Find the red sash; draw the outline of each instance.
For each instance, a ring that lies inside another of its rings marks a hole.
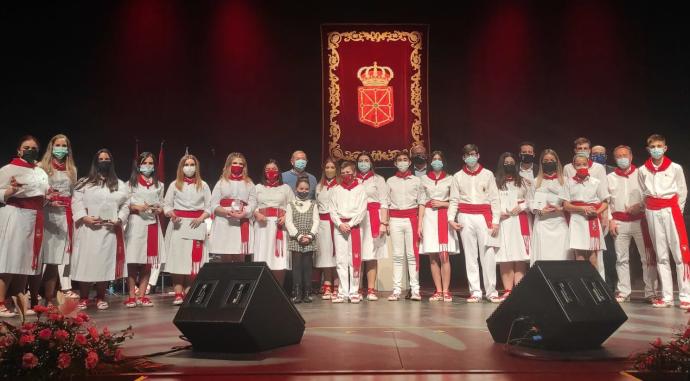
[[[674,195],[671,199],[665,199],[648,196],[646,197],[645,202],[646,208],[650,210],[660,210],[666,208],[671,208],[673,221],[679,238],[680,248],[684,265],[684,280],[690,279],[690,250],[688,246],[688,240],[686,228],[682,213],[682,212],[678,203],[678,195]]]
[[[44,200],[44,196],[35,196],[33,197],[20,198],[18,197],[10,197],[6,202],[7,205],[11,205],[18,208],[24,209],[28,209],[36,211],[35,217],[32,262],[32,271],[37,269],[41,250],[43,237],[44,217],[43,210]]]
[[[124,233],[121,225],[119,225],[114,227],[114,232],[116,236],[116,258],[115,279],[119,279],[124,276],[125,256],[125,252]]]
[[[276,235],[275,252],[275,256],[278,257],[284,256],[282,244],[283,240],[283,227],[280,225],[278,225]],[[284,210],[277,208],[270,207],[268,208],[263,208],[258,211],[266,217],[276,217],[280,218],[285,214]]]
[[[362,262],[361,253],[361,231],[359,225],[354,225],[356,226],[351,226],[350,234],[352,246],[352,255],[353,277],[358,278],[360,274],[361,262]],[[348,223],[352,219],[346,218],[341,218],[341,222]]]
[[[419,271],[419,239],[418,222],[419,224],[418,215],[418,208],[410,208],[412,209],[399,210],[389,209],[389,217],[394,218],[405,218],[409,219],[412,227],[413,237],[413,249],[416,262],[416,270]]]
[[[73,237],[73,216],[71,204],[71,197],[67,196],[54,196],[50,201],[57,201],[64,205],[65,212],[66,216],[67,228],[68,240],[67,251],[70,255],[72,253]]]
[[[600,218],[599,214],[594,216],[583,216],[588,220],[590,241],[590,250],[596,251],[601,250],[600,233],[601,228],[600,223]],[[601,206],[601,203],[587,203],[579,201],[572,201],[571,204],[575,206],[590,206],[597,209]]]
[[[482,214],[486,221],[487,226],[490,230],[493,226],[492,221],[492,213],[490,204],[475,204],[459,203],[458,208],[459,212],[469,214]]]
[[[192,270],[190,276],[193,278],[195,278],[199,271],[201,266],[201,262],[203,257],[204,240],[193,240],[192,253],[191,251],[192,263]],[[175,216],[182,218],[189,218],[191,219],[198,218],[203,215],[204,211],[200,210],[189,211],[187,210],[174,210]]]
[[[431,200],[425,204],[425,208],[431,208],[437,210],[437,224],[439,248],[439,253],[444,262],[448,255],[448,215],[447,213],[448,207],[444,207],[434,208],[431,203]]]
[[[382,205],[378,202],[368,202],[367,205],[371,233],[373,238],[377,238],[380,233],[380,216],[379,212]]]
[[[643,213],[636,215],[632,215],[628,213],[622,212],[612,212],[612,218],[618,221],[627,222],[640,221],[644,244],[645,246],[645,252],[647,260],[647,265],[648,267],[656,265],[656,255],[651,238],[647,221]]]
[[[241,254],[249,254],[249,232],[250,222],[248,218],[241,218],[240,221],[241,246]],[[220,206],[225,207],[231,207],[234,199],[229,198],[225,198],[220,200]],[[240,200],[243,206],[249,205],[245,202]]]
[[[159,218],[160,217],[156,216],[156,223],[147,225],[147,264],[158,268],[160,263],[159,258],[159,247],[158,236]],[[132,214],[136,215],[141,214],[137,211],[132,211]]]
[[[529,256],[530,252],[530,234],[529,219],[528,215],[526,211],[521,211],[518,215],[520,226],[521,234],[523,238],[523,241],[525,245],[527,255]],[[524,203],[524,201],[520,201],[519,203]]]
[[[335,257],[336,253],[335,254],[334,234],[334,224],[330,217],[330,213],[320,213],[319,215],[320,221],[329,221],[330,225],[331,239],[333,250],[332,256]]]

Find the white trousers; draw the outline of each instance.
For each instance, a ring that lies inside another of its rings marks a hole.
[[[662,294],[664,301],[673,302],[673,283],[671,267],[671,258],[675,263],[680,300],[686,302],[690,302],[690,280],[684,280],[684,266],[680,249],[678,234],[672,217],[671,208],[666,208],[659,210],[646,210],[645,212],[650,231],[651,238],[657,255],[657,266]]]
[[[389,226],[390,228],[390,235],[392,243],[393,269],[393,289],[394,293],[400,293],[402,288],[402,277],[406,259],[407,264],[410,287],[413,293],[419,293],[419,280],[415,255],[413,245],[413,231],[410,219],[406,218],[390,218]]]
[[[644,291],[645,298],[656,296],[658,277],[656,266],[647,266],[647,260],[642,229],[640,221],[616,221],[618,233],[614,240],[616,256],[616,269],[618,280],[616,291],[625,297],[629,296],[631,292],[631,285],[629,263],[629,256],[631,241],[634,241],[640,255],[642,266],[643,278],[645,286]]]
[[[471,296],[478,297],[482,297],[479,262],[481,265],[486,297],[498,296],[496,289],[496,263],[494,254],[492,250],[486,247],[486,243],[489,236],[489,230],[484,216],[480,214],[473,214],[459,213],[457,219],[459,223],[463,226],[460,231],[460,235],[465,256],[466,269]]]
[[[69,276],[69,264],[61,264],[59,265],[58,266],[58,273],[60,284],[61,289],[65,291],[67,290],[71,290],[72,289],[72,285],[71,280]]]
[[[361,269],[356,269],[359,274],[356,278],[355,275],[355,269],[352,263],[352,242],[350,233],[344,234],[337,229],[334,232],[334,240],[336,255],[336,269],[340,282],[338,290],[339,297],[346,298],[358,295],[361,273]]]

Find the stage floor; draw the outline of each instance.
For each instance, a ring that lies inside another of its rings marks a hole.
[[[319,299],[311,304],[299,304],[298,308],[307,322],[307,327],[301,344],[252,355],[199,354],[188,350],[151,358],[155,362],[168,365],[163,371],[147,375],[153,379],[222,379],[226,376],[250,379],[318,379],[341,380],[365,377],[372,379],[419,379],[421,375],[436,379],[447,379],[534,380],[551,380],[557,377],[562,381],[573,379],[631,380],[619,372],[631,366],[625,359],[632,353],[645,349],[656,337],[667,338],[687,321],[689,315],[678,308],[656,309],[641,302],[626,303],[622,306],[630,319],[603,345],[610,358],[603,361],[545,361],[516,357],[505,352],[502,345],[494,344],[484,322],[497,306],[490,303],[469,304],[457,296],[453,303],[400,301],[388,302],[383,298],[376,302],[363,302],[359,304],[334,304]],[[92,306],[87,311],[100,327],[107,325],[111,331],[133,325],[135,338],[127,341],[124,347],[126,356],[138,356],[168,350],[173,347],[186,345],[172,321],[177,309],[171,305],[172,297],[165,295],[153,295],[155,307],[127,309],[122,304],[122,298],[110,297],[111,309],[99,312]]]

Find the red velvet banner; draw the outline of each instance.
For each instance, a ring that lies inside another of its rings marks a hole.
[[[359,24],[349,25],[322,25],[323,99],[323,157],[332,156],[338,159],[354,159],[362,151],[370,152],[373,160],[379,164],[389,165],[399,151],[408,151],[414,145],[422,145],[429,149],[428,103],[427,89],[428,25],[373,25]]]

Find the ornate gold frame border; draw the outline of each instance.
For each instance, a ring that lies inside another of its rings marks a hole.
[[[422,48],[422,34],[417,31],[399,31],[395,30],[391,32],[368,32],[364,31],[332,32],[327,33],[328,50],[329,78],[329,144],[329,154],[337,159],[343,159],[354,160],[361,151],[353,151],[343,150],[339,142],[341,134],[340,126],[336,120],[340,112],[340,89],[338,76],[334,72],[340,63],[340,57],[337,50],[342,42],[351,42],[370,41],[374,42],[409,41],[413,49],[410,58],[410,63],[414,70],[413,74],[410,78],[410,110],[415,118],[411,127],[411,132],[413,139],[411,146],[418,145],[424,145],[421,109],[422,97],[421,74],[422,57],[420,52]],[[373,161],[391,161],[401,150],[374,150],[370,151]]]

